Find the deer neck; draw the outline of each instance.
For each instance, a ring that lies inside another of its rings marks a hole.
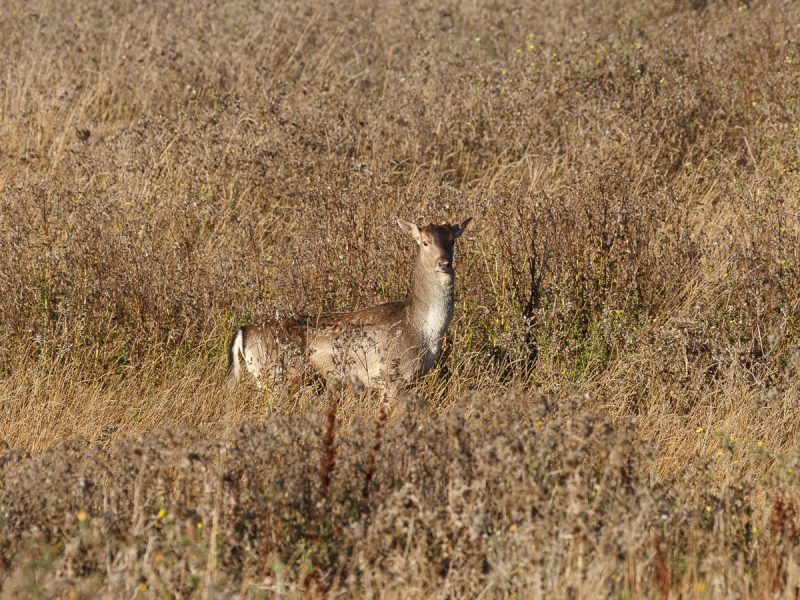
[[[409,306],[408,317],[412,328],[418,332],[429,347],[438,348],[453,316],[454,300],[453,290],[454,284],[454,274],[441,273],[428,270],[418,261],[415,266],[412,284],[408,299]]]

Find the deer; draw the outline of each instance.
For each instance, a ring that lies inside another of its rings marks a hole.
[[[232,391],[242,375],[241,360],[261,391],[267,383],[273,389],[283,385],[301,386],[309,374],[324,384],[336,383],[383,392],[387,401],[396,398],[399,392],[430,371],[442,355],[443,340],[454,314],[454,245],[472,219],[468,218],[459,224],[431,224],[419,227],[413,222],[397,219],[399,228],[416,242],[417,248],[410,288],[404,299],[349,312],[332,312],[269,319],[239,327],[231,338],[228,349],[228,389]]]

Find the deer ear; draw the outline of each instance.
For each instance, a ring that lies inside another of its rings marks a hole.
[[[420,242],[420,235],[418,227],[414,223],[398,218],[397,222],[400,228],[407,234],[411,237],[418,243]]]
[[[459,224],[455,224],[451,225],[451,228],[454,238],[457,238],[461,236],[469,223],[472,219],[472,217],[469,217]]]

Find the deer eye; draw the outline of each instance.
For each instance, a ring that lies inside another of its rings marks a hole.
[[[427,247],[428,245],[429,247],[429,242],[427,240],[423,240],[423,245]]]

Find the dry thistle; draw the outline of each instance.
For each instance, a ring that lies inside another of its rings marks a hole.
[[[663,539],[661,535],[656,534],[653,541],[654,545],[653,572],[653,584],[659,595],[662,600],[666,600],[669,598],[670,584],[669,566],[663,546]]]
[[[329,496],[332,473],[334,469],[336,460],[335,437],[336,415],[338,404],[338,394],[334,392],[330,392],[330,402],[327,414],[326,426],[323,438],[323,447],[320,468],[320,493],[322,501],[326,502]]]
[[[761,583],[767,585],[767,590],[770,594],[774,594],[783,589],[786,576],[787,558],[793,554],[798,543],[798,533],[795,519],[796,511],[793,503],[789,500],[784,499],[783,494],[779,491],[775,497],[769,519],[769,528],[770,536],[764,557],[761,562]]]
[[[270,539],[271,533],[271,526],[272,510],[270,505],[267,505],[264,511],[262,518],[260,556],[259,573],[262,578],[267,576],[270,571],[268,560],[269,555],[271,551],[271,543]]]
[[[377,455],[380,450],[382,431],[387,419],[387,402],[382,402],[379,414],[377,418],[373,444],[370,449],[362,494],[362,498],[366,501],[369,496],[369,488],[375,472]]]

